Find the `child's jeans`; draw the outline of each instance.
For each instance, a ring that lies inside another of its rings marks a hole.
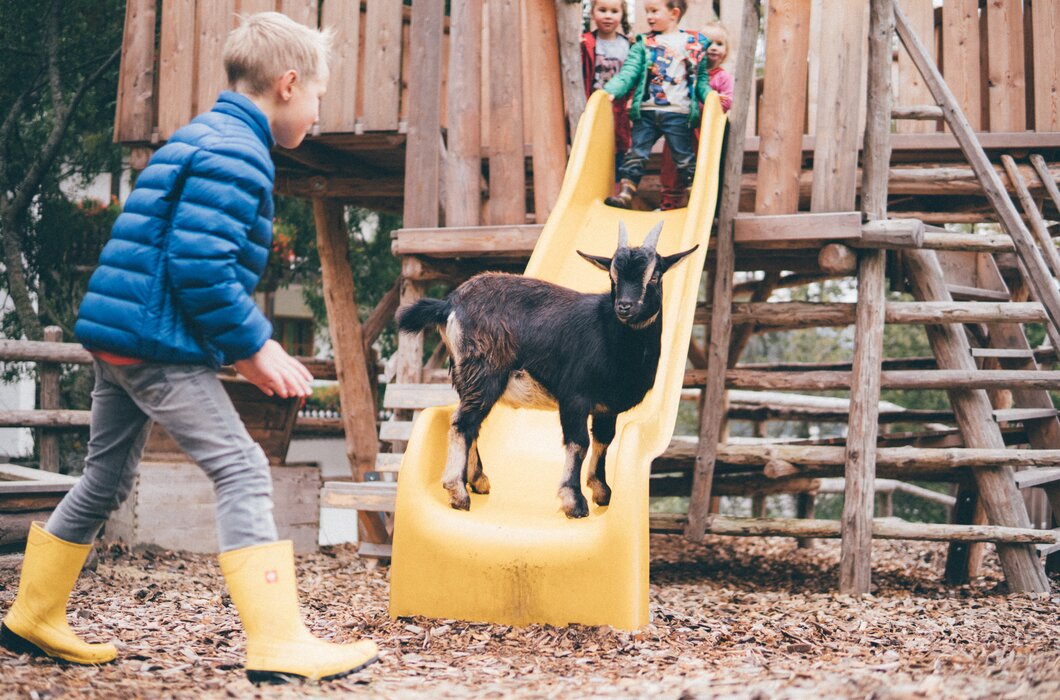
[[[83,475],[50,516],[44,529],[67,542],[86,544],[92,542],[108,517],[130,494],[151,422],[157,422],[215,483],[220,552],[275,541],[277,534],[272,514],[271,483],[268,460],[261,448],[250,437],[215,372],[206,366],[153,363],[119,366],[95,360],[96,378],[92,396],[90,440]],[[183,522],[172,522],[172,528],[182,528]],[[173,491],[179,491],[183,485],[174,482]]]
[[[661,136],[665,138],[673,154],[675,164],[684,184],[690,184],[694,175],[695,167],[695,160],[693,132],[688,122],[688,114],[655,110],[642,110],[640,118],[632,124],[632,145],[625,158],[619,174],[622,179],[627,179],[639,184],[642,177],[651,149]]]

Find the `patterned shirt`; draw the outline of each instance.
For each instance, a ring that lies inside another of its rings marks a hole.
[[[641,105],[642,110],[668,111],[686,114],[690,112],[691,100],[688,71],[689,56],[687,50],[688,34],[680,30],[676,32],[654,34],[652,44],[647,46],[649,62],[648,76]]]

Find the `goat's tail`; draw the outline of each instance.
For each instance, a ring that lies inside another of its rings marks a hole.
[[[431,324],[444,325],[452,308],[448,299],[444,300],[425,298],[399,309],[396,316],[397,324],[402,332],[413,334],[419,333]]]

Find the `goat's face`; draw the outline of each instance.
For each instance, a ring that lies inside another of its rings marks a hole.
[[[596,256],[577,251],[586,260],[609,273],[611,281],[611,293],[614,312],[620,322],[636,330],[648,327],[655,321],[662,307],[662,276],[678,262],[697,249],[698,245],[688,250],[668,256],[660,256],[656,250],[663,223],[658,223],[649,233],[641,247],[628,246],[628,233],[624,224],[620,222],[618,247],[613,257]]]

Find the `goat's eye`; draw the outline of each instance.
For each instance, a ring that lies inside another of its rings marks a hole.
[[[651,278],[651,282],[654,283],[658,283],[660,279],[660,273],[656,272],[652,274]]]

